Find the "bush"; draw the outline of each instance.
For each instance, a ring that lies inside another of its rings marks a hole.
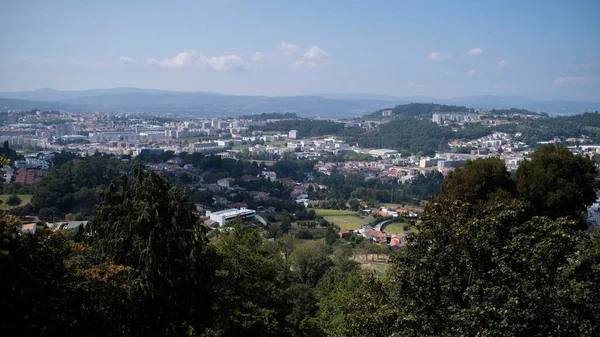
[[[21,200],[16,194],[12,194],[8,199],[6,203],[10,206],[12,207],[20,205],[22,201]]]

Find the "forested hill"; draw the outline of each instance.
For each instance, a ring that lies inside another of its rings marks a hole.
[[[443,112],[467,112],[471,110],[466,107],[462,106],[429,103],[409,103],[411,104],[398,105],[391,109],[382,109],[367,115],[363,118],[370,119],[379,119],[383,117],[383,111],[391,110],[391,117],[414,117],[418,116],[431,117],[432,113]]]

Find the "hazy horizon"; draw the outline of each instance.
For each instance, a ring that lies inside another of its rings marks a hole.
[[[444,98],[483,95],[513,95],[541,99],[591,101],[600,101],[600,20],[600,3],[593,1],[572,3],[557,1],[534,1],[526,3],[487,2],[483,3],[457,2],[398,3],[394,1],[382,1],[375,4],[355,1],[297,2],[262,1],[258,3],[231,0],[184,1],[161,3],[103,1],[95,4],[64,0],[50,3],[8,1],[0,4],[0,22],[2,49],[0,53],[0,92],[28,91],[43,88],[66,90],[131,87],[173,91],[204,92],[241,95],[287,96],[350,94],[361,95],[387,95],[397,97],[426,96]]]

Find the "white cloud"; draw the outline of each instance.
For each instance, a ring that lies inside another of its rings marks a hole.
[[[330,56],[318,46],[314,45],[306,51],[303,55],[303,58],[311,60],[321,59]]]
[[[506,65],[506,61],[504,60],[502,60],[498,62],[498,68],[503,69]]]
[[[296,61],[293,65],[293,69],[312,69],[316,68],[320,66],[321,65],[316,62],[312,61],[298,60],[300,61]]]
[[[586,63],[582,64],[568,64],[567,66],[567,70],[571,71],[575,71],[589,69],[594,67],[596,65],[593,63]]]
[[[599,78],[595,77],[573,76],[568,76],[566,77],[559,77],[554,80],[554,83],[557,85],[573,84],[578,85],[583,85],[590,84],[599,80]]]
[[[218,56],[208,57],[201,53],[193,51],[189,51],[187,52],[182,52],[171,58],[166,58],[159,60],[152,58],[148,59],[148,64],[163,67],[174,68],[193,67],[213,69],[218,71],[239,70],[248,69],[252,64],[239,56],[234,54]]]
[[[451,55],[449,54],[437,52],[433,52],[428,55],[429,60],[435,61],[439,61],[446,60],[451,58]]]
[[[471,56],[478,56],[482,54],[483,53],[483,49],[481,48],[473,48],[468,51],[467,54]]]
[[[289,43],[285,41],[281,41],[276,47],[276,49],[283,51],[287,54],[290,54],[294,52],[300,48],[296,45],[291,43]]]
[[[409,82],[407,85],[408,88],[425,88],[426,86],[425,84]]]
[[[123,64],[133,64],[137,63],[137,60],[126,56],[123,56],[119,57],[119,62]]]
[[[478,74],[480,73],[480,69],[478,68],[474,68],[470,70],[466,73],[470,76],[473,76]]]

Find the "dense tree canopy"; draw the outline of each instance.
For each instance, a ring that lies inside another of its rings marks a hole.
[[[556,218],[568,216],[573,218],[578,217],[585,211],[587,206],[591,205],[596,199],[596,188],[595,179],[597,175],[597,171],[592,160],[586,157],[576,156],[566,148],[558,148],[553,145],[541,146],[535,151],[530,160],[521,164],[517,172],[517,185],[518,191],[522,198],[532,204],[537,214]]]
[[[259,128],[263,131],[269,132],[271,131],[284,132],[286,133],[291,130],[297,130],[300,137],[311,137],[329,135],[335,134],[343,130],[344,130],[344,124],[325,120],[294,119],[295,120],[286,120],[275,122],[270,122]]]
[[[493,200],[476,209],[458,201],[446,199],[439,201],[428,208],[417,227],[421,232],[409,238],[409,246],[392,258],[391,282],[392,296],[396,298],[401,317],[398,321],[398,330],[409,336],[483,335],[512,336],[558,336],[591,335],[591,327],[599,328],[593,318],[596,314],[588,308],[576,308],[568,294],[558,291],[567,281],[563,271],[577,255],[577,249],[584,236],[577,228],[577,223],[563,219],[554,220],[544,217],[532,217],[527,205],[519,201]]]
[[[50,209],[50,215],[54,209],[59,216],[59,213],[81,213],[85,215],[90,215],[94,207],[101,201],[100,193],[116,178],[127,170],[128,165],[113,157],[96,156],[78,160],[70,161],[52,169],[50,174],[41,179],[35,188],[31,203],[38,212],[43,209]]]
[[[422,116],[431,117],[432,113],[455,112],[467,112],[470,110],[463,106],[447,105],[431,103],[408,103],[410,104],[398,105],[391,109],[392,113],[392,116],[401,117],[411,117]],[[375,112],[371,114],[366,116],[366,118],[381,118],[383,111],[389,109],[383,109]]]
[[[499,158],[485,158],[467,162],[463,168],[459,168],[449,173],[441,185],[442,195],[449,198],[475,203],[489,199],[492,195],[500,190],[513,194],[515,189],[515,184],[506,168],[505,164]]]
[[[111,184],[102,203],[95,210],[92,219],[88,225],[88,232],[93,246],[101,258],[111,264],[131,268],[136,279],[129,295],[132,301],[138,305],[131,317],[130,335],[148,335],[158,331],[171,335],[180,335],[192,328],[200,331],[210,316],[210,307],[211,281],[214,273],[211,254],[207,249],[207,243],[204,230],[199,225],[194,206],[187,200],[183,191],[155,173],[145,171],[137,168],[132,177],[123,176]]]

